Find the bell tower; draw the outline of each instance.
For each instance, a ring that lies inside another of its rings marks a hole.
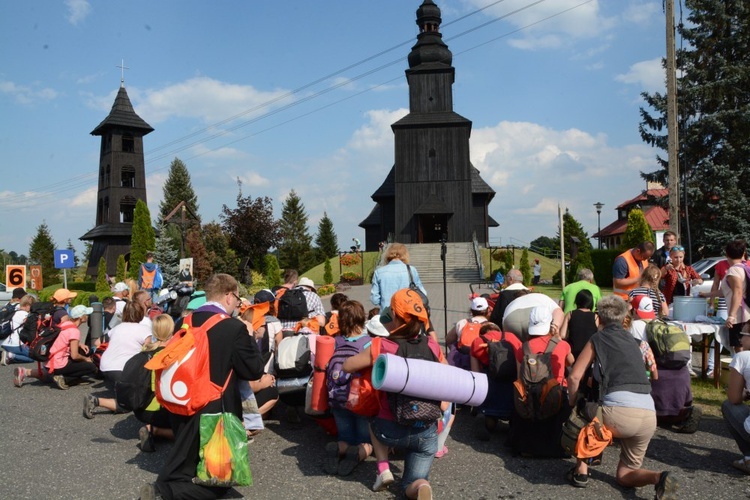
[[[113,276],[116,272],[116,262],[120,254],[125,256],[127,262],[129,257],[134,209],[138,200],[147,201],[143,137],[155,130],[136,114],[122,82],[109,115],[90,133],[101,138],[98,183],[98,191],[95,227],[79,239],[93,242],[87,274],[96,275],[100,258],[104,257],[107,264],[107,273]]]

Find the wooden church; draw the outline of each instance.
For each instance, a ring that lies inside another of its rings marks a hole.
[[[443,41],[439,28],[442,20],[440,8],[431,0],[425,0],[415,13],[420,32],[408,58],[409,69],[405,71],[409,89],[409,113],[391,126],[394,133],[395,145],[395,162],[382,185],[373,193],[372,198],[376,205],[366,219],[358,225],[365,229],[366,251],[377,250],[379,242],[385,241],[390,233],[395,241],[406,243],[436,243],[445,235],[448,242],[470,242],[474,233],[480,244],[487,244],[489,227],[499,226],[488,214],[488,206],[496,192],[482,179],[478,170],[470,163],[469,144],[472,122],[453,111],[452,87],[455,76],[451,52]]]
[[[95,227],[79,238],[93,242],[87,270],[87,274],[96,276],[100,258],[104,257],[107,264],[107,273],[111,276],[116,275],[116,266],[119,255],[124,255],[128,262],[129,256],[135,205],[138,200],[147,201],[143,141],[143,137],[154,130],[151,126],[136,114],[123,83],[120,87],[109,114],[90,134],[101,137],[96,218]]]

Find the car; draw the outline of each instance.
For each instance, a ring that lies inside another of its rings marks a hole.
[[[697,291],[701,293],[705,292],[706,293],[710,292],[712,287],[715,274],[715,265],[727,258],[723,256],[722,257],[710,257],[702,259],[692,265],[693,269],[700,275],[703,280],[703,284],[692,287],[693,292]]]
[[[6,285],[1,283],[0,284],[0,306],[3,306],[12,299],[12,290],[7,290]]]

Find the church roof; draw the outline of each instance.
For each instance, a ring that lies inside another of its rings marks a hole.
[[[120,236],[125,237],[130,237],[132,234],[132,224],[101,224],[90,230],[78,239],[83,240],[92,240],[101,237],[116,237]]]
[[[108,128],[121,127],[142,130],[144,136],[154,130],[154,129],[139,116],[135,112],[124,86],[121,86],[119,90],[109,114],[91,133],[91,135],[103,135]]]
[[[368,216],[361,222],[360,221],[359,227],[365,228],[374,226],[378,226],[381,224],[382,216],[382,209],[380,204],[377,202],[375,206],[372,210]]]
[[[404,128],[412,126],[417,127],[428,125],[440,125],[442,124],[454,126],[457,124],[463,124],[471,128],[472,122],[457,113],[451,111],[449,112],[439,112],[421,113],[411,112],[391,125],[392,128]]]
[[[395,164],[389,172],[384,181],[381,185],[373,194],[371,198],[376,201],[383,198],[391,198],[395,197]]]
[[[471,164],[471,176],[472,194],[487,194],[492,195],[488,198],[491,200],[494,196],[495,192],[481,177],[480,171]]]

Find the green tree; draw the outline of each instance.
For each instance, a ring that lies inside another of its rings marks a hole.
[[[559,244],[559,239],[545,236],[541,236],[530,242],[530,246],[533,250],[546,256],[554,252],[559,252],[560,245]]]
[[[147,252],[155,250],[155,232],[151,224],[151,217],[147,204],[141,200],[138,199],[134,212],[131,241],[131,248],[128,272],[129,277],[137,280],[139,272],[140,265],[146,261],[145,256]]]
[[[654,242],[653,233],[645,218],[643,211],[639,208],[633,208],[628,215],[628,220],[626,230],[622,240],[621,249],[625,250],[636,246],[645,241]]]
[[[325,258],[324,265],[324,270],[323,279],[325,284],[329,284],[333,283],[333,276],[331,263],[329,258]]]
[[[184,201],[189,210],[199,218],[197,196],[194,191],[189,172],[185,164],[179,159],[175,157],[170,166],[168,177],[163,187],[163,199],[159,206],[160,219],[165,219],[168,214],[173,211],[180,202]]]
[[[125,255],[119,255],[117,260],[116,277],[116,282],[124,281],[126,273],[126,266]]]
[[[250,196],[243,197],[240,189],[237,198],[237,208],[231,209],[224,204],[220,218],[223,229],[229,237],[230,246],[236,253],[238,257],[249,257],[255,269],[261,269],[264,257],[269,248],[279,245],[279,224],[274,218],[273,213],[272,200],[268,197],[254,199]]]
[[[326,211],[318,224],[318,231],[315,238],[315,242],[317,257],[316,255],[318,261],[329,259],[338,255],[339,248],[338,246],[337,235],[335,234],[333,224]]]
[[[693,250],[699,249],[711,255],[718,255],[726,242],[736,236],[750,237],[750,149],[747,139],[750,135],[750,95],[747,91],[750,86],[750,4],[744,0],[687,0],[688,20],[678,28],[685,45],[677,53],[678,75],[677,89],[679,117],[681,206],[683,214],[689,215],[691,243]],[[667,151],[666,97],[663,93],[641,94],[647,106],[641,109],[640,134],[645,142],[663,151]],[[660,170],[641,174],[645,179],[668,185],[668,162],[665,155],[656,156]],[[682,236],[687,235],[686,216],[680,222]],[[667,199],[660,201],[666,206]]]
[[[42,266],[43,277],[44,281],[47,285],[59,282],[59,270],[55,269],[54,262],[54,251],[56,247],[48,228],[47,224],[43,221],[37,229],[37,232],[31,243],[29,251],[29,259],[32,264],[38,264]]]
[[[587,268],[593,270],[593,262],[591,256],[592,247],[588,235],[581,224],[570,213],[567,208],[563,216],[563,224],[565,239],[565,249],[567,254],[572,256],[566,272],[566,283],[570,283],[577,280],[578,271],[582,268]],[[558,251],[559,249],[559,229],[556,236],[558,243]],[[573,237],[579,241],[576,243]],[[573,258],[574,249],[575,247],[575,255]]]
[[[106,293],[110,292],[110,287],[108,281],[107,283],[106,260],[102,256],[99,261],[97,271],[96,292],[101,293]]]
[[[532,283],[533,273],[530,266],[528,249],[524,247],[522,253],[519,268],[523,276],[523,284],[528,286]]]
[[[238,274],[238,263],[236,253],[230,247],[229,238],[220,225],[215,222],[211,222],[202,226],[201,233],[209,261],[214,273],[225,273],[236,277]]]
[[[295,191],[291,190],[283,205],[280,226],[281,241],[278,247],[279,253],[279,262],[281,267],[286,269],[291,268],[296,269],[303,273],[311,267],[314,259],[312,247],[312,239],[309,234],[307,225],[308,217],[303,203]]]
[[[76,250],[72,243],[72,242],[69,238],[67,244],[66,250],[72,250],[73,252],[74,266],[77,267],[79,266],[79,259],[77,255]]]
[[[274,254],[269,253],[265,255],[264,262],[264,274],[266,283],[270,287],[278,286],[282,284],[282,280],[278,260]]]
[[[201,232],[198,226],[188,229],[187,238],[187,244],[189,256],[193,258],[193,276],[197,281],[205,283],[212,274],[213,269],[209,261],[207,252],[201,237]]]
[[[168,234],[164,223],[160,221],[157,227],[159,234],[155,241],[154,260],[158,265],[162,273],[163,281],[163,286],[167,287],[178,282],[179,268],[179,257],[178,252],[174,247],[172,242]]]

